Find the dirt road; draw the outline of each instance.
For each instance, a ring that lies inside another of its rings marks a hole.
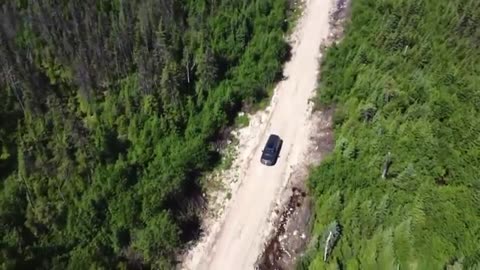
[[[211,230],[199,246],[191,251],[182,267],[191,270],[242,270],[253,269],[258,256],[262,253],[264,243],[272,228],[271,217],[275,204],[287,183],[293,168],[304,161],[304,155],[309,145],[309,136],[312,126],[310,118],[312,107],[309,100],[314,94],[317,78],[319,51],[322,42],[329,35],[329,14],[336,3],[332,0],[307,0],[304,4],[304,12],[295,29],[292,38],[292,58],[285,66],[284,70],[285,80],[278,84],[271,106],[262,123],[255,127],[255,138],[245,142],[246,147],[240,147],[239,158],[246,158],[245,162],[237,169],[244,171],[240,174],[239,185],[232,193],[232,197],[227,206],[224,215],[211,226],[216,226],[217,230]],[[277,164],[272,167],[263,166],[259,161],[261,150],[267,138],[272,133],[278,134],[283,140],[283,147]]]

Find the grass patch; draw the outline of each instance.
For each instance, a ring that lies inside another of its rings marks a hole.
[[[238,146],[238,141],[236,138],[232,138],[232,141],[224,148],[226,149],[221,150],[221,159],[217,166],[210,172],[202,177],[200,181],[202,186],[205,190],[216,191],[226,190],[222,176],[222,172],[231,168],[237,154],[236,149],[237,144]]]
[[[276,84],[272,84],[266,89],[266,93],[264,97],[262,98],[257,102],[252,105],[249,111],[249,112],[254,113],[261,110],[265,110],[269,105],[273,96],[275,87],[276,87]]]
[[[234,124],[236,128],[242,128],[248,126],[249,122],[249,118],[247,114],[243,113],[240,114],[236,116],[238,117],[235,118],[235,122]]]
[[[217,168],[220,171],[226,170],[230,169],[236,156],[236,147],[238,144],[238,140],[236,139],[232,139],[232,142],[229,144],[227,146],[222,152],[222,156],[221,161]],[[247,116],[247,120],[248,122],[248,118]]]
[[[295,28],[296,24],[300,18],[303,12],[305,6],[304,2],[300,0],[295,0],[297,1],[294,1],[290,10],[290,12],[287,17],[287,25],[288,25],[286,33],[289,37],[292,34]]]

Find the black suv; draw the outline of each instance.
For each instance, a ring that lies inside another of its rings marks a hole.
[[[268,139],[266,144],[262,152],[263,152],[261,158],[261,163],[268,166],[274,166],[276,162],[283,142],[278,135],[272,134],[271,134]]]

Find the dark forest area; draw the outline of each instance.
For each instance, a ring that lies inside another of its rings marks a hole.
[[[288,25],[289,3],[283,0],[145,0],[141,1],[107,0],[68,1],[62,0],[0,1],[0,180],[0,258],[2,269],[172,269],[175,256],[185,242],[195,238],[198,233],[198,209],[202,205],[191,195],[203,189],[198,180],[200,175],[218,162],[218,154],[214,144],[223,128],[231,124],[235,115],[243,106],[257,102],[268,95],[267,89],[280,75],[282,63],[289,53],[284,38]]]

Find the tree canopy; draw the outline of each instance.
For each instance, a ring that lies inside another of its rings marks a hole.
[[[479,269],[480,262],[480,75],[480,2],[473,0],[430,0],[426,1],[404,0],[353,0],[352,13],[344,39],[337,45],[330,48],[323,62],[318,99],[319,106],[334,106],[335,150],[311,174],[309,185],[316,200],[314,232],[320,240],[327,233],[332,222],[338,222],[341,228],[340,235],[326,262],[324,262],[324,241],[317,241],[316,246],[299,265],[306,269]]]
[[[215,164],[217,155],[212,144],[223,127],[228,124],[244,102],[253,102],[266,96],[268,88],[279,76],[288,48],[284,41],[288,3],[283,0],[232,1],[228,0],[152,0],[136,1],[106,0],[67,1],[61,0],[18,0],[0,2],[0,193],[0,263],[3,269],[83,269],[138,268],[171,269],[174,255],[183,243],[192,237],[190,228],[197,218],[191,190],[201,189],[197,176]]]

